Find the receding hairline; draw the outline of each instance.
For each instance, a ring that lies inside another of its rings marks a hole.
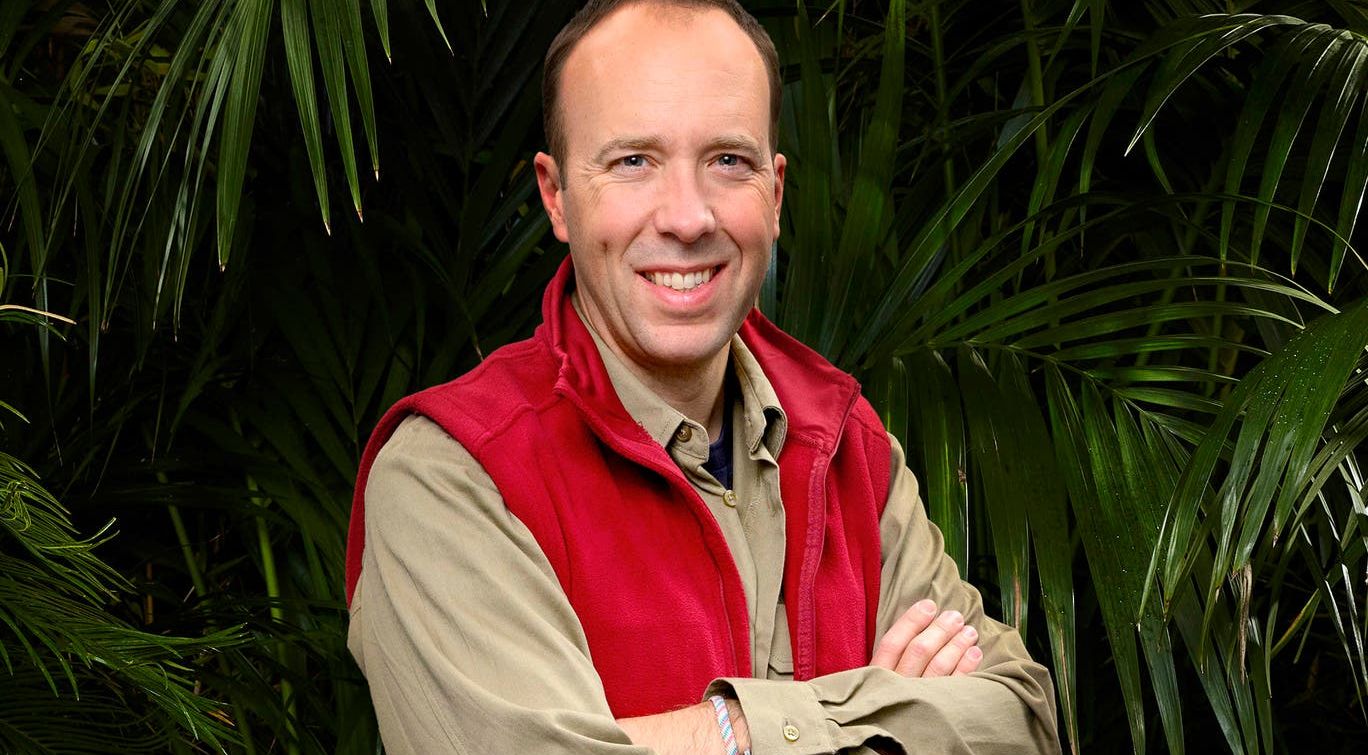
[[[768,34],[753,16],[734,0],[595,0],[591,0],[566,25],[552,42],[545,58],[543,74],[543,123],[548,149],[558,164],[566,158],[566,142],[560,110],[561,81],[567,63],[586,36],[625,9],[632,7],[647,6],[649,11],[659,13],[668,21],[685,22],[712,11],[719,11],[726,15],[751,42],[766,73],[770,111],[768,140],[770,155],[777,154],[778,121],[781,104],[781,80],[779,74],[777,52]]]

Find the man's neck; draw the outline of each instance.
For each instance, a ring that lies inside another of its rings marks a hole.
[[[624,363],[644,385],[677,411],[706,428],[710,439],[716,439],[721,431],[724,414],[724,387],[726,372],[729,361],[729,349],[724,349],[719,355],[704,366],[694,369],[682,369],[665,372],[649,372],[642,369],[629,360],[623,359]]]
[[[572,304],[580,320],[593,333],[601,348],[606,348],[645,387],[674,409],[707,429],[710,440],[715,440],[721,432],[724,414],[724,386],[727,368],[730,362],[730,344],[725,345],[719,353],[703,364],[653,370],[646,370],[625,354],[608,338],[604,337],[585,310],[577,291],[572,293]]]

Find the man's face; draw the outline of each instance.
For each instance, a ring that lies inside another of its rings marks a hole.
[[[726,358],[725,346],[755,302],[777,234],[785,164],[782,154],[771,157],[768,77],[761,56],[747,36],[724,11],[688,11],[646,3],[621,8],[594,28],[575,46],[562,71],[559,100],[566,147],[563,165],[544,153],[535,158],[540,188],[556,237],[570,245],[580,303],[587,318],[618,355],[647,375],[686,374]]]

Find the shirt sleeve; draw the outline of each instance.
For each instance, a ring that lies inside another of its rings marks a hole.
[[[612,715],[580,625],[550,565],[528,529],[508,511],[494,483],[466,449],[429,420],[416,417],[405,420],[377,456],[366,489],[366,543],[361,574],[352,602],[348,646],[367,678],[386,752],[396,755],[445,753],[572,752],[593,755],[644,755],[649,749],[633,746]]]
[[[754,755],[813,755],[836,752],[929,753],[1060,753],[1053,694],[1048,670],[1031,659],[1015,629],[985,616],[979,591],[960,580],[956,565],[944,551],[942,535],[926,516],[914,475],[906,468],[902,447],[890,436],[893,449],[889,497],[881,520],[882,560],[880,600],[877,622],[880,637],[911,604],[929,596],[941,610],[957,609],[980,633],[979,646],[985,654],[977,672],[964,676],[926,679],[908,678],[884,668],[862,667],[801,682],[737,678],[714,681],[708,693],[729,692],[737,698],[746,717]]]

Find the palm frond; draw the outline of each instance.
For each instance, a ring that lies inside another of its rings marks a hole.
[[[122,725],[116,719],[107,725],[128,728],[129,711],[151,705],[172,730],[145,730],[141,736],[165,743],[179,730],[214,747],[235,740],[218,702],[194,693],[192,663],[210,653],[244,643],[248,637],[233,629],[195,638],[171,637],[140,631],[112,617],[104,605],[132,586],[93,552],[112,536],[108,526],[94,536],[79,540],[65,510],[37,483],[30,468],[8,454],[0,453],[0,568],[0,631],[7,635],[0,656],[13,685],[24,679],[43,679],[45,691],[23,686],[25,698],[46,694],[59,700],[37,710],[29,702],[6,707],[3,737],[17,743],[50,737],[60,729],[61,711],[93,684],[120,696],[103,698],[107,706],[121,700]],[[101,697],[96,695],[89,710],[95,715]],[[64,678],[69,689],[59,688],[58,677]]]

